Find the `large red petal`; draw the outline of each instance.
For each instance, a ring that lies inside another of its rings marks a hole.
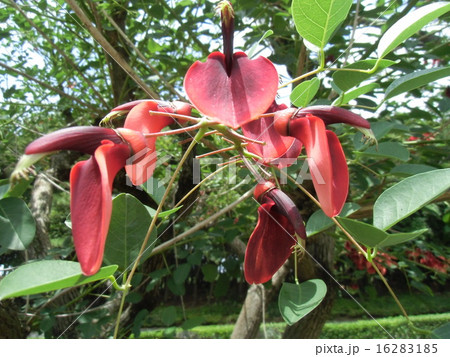
[[[307,117],[292,119],[289,125],[289,133],[300,140],[306,148],[308,158],[308,162],[314,186],[320,203],[325,214],[330,217],[336,216],[341,211],[348,193],[348,171],[343,151],[337,137],[327,134],[324,123],[320,118],[312,116]],[[329,138],[331,138],[331,149],[329,143]]]
[[[143,101],[133,107],[128,114],[125,121],[124,126],[126,129],[130,129],[144,133],[153,133],[160,132],[164,127],[169,125],[174,122],[170,116],[164,115],[150,114],[149,111],[162,111],[157,101]],[[157,159],[155,150],[156,142],[156,137],[149,138],[146,138],[147,147],[142,151],[133,153],[134,155],[129,161],[133,164],[126,165],[126,171],[131,180],[134,185],[140,185],[146,182],[152,175],[155,168]]]
[[[264,283],[271,279],[276,272],[284,263],[288,258],[292,252],[292,248],[296,243],[295,237],[293,239],[294,229],[286,217],[279,213],[274,208],[275,202],[269,199],[265,199],[265,202],[258,209],[258,223],[249,239],[246,250],[244,265],[244,273],[246,281],[250,284],[255,284]]]
[[[295,162],[301,151],[302,147],[301,143],[293,137],[285,136],[280,135],[274,126],[274,117],[264,117],[257,120],[254,120],[242,126],[243,134],[247,137],[257,140],[263,141],[267,144],[263,145],[254,143],[250,143],[246,146],[248,151],[257,155],[264,159],[263,164],[271,164],[280,168],[286,167],[291,165]]]
[[[231,75],[227,75],[225,67],[225,55],[219,52],[214,52],[208,56],[207,61],[203,63],[198,61],[189,68],[184,80],[184,87],[191,102],[200,112],[216,121],[233,128],[237,128],[264,113],[274,101],[278,88],[278,74],[273,64],[263,56],[251,61],[244,52],[238,52],[233,55]]]
[[[71,197],[71,208],[72,230],[75,248],[84,275],[94,275],[99,269],[102,262],[105,242],[107,235],[110,221],[112,206],[111,192],[113,179],[118,172],[124,166],[130,152],[127,144],[115,144],[106,140],[89,160],[77,163],[72,169],[70,175]]]

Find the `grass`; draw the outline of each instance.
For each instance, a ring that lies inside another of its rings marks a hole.
[[[241,301],[227,301],[226,302],[214,303],[190,307],[186,308],[186,315],[188,319],[201,321],[201,325],[209,325],[232,324],[237,320],[241,307]],[[431,296],[423,294],[399,294],[399,298],[410,316],[416,315],[445,313],[450,311],[450,292],[432,295]],[[398,307],[390,296],[382,296],[380,297],[367,297],[363,298],[357,297],[356,300],[373,316],[377,318],[395,316],[401,314]],[[331,314],[330,320],[345,321],[366,318],[366,314],[354,300],[340,297],[336,299]],[[150,323],[146,327],[159,327],[167,325],[161,319],[165,307],[161,307],[154,310],[150,315]],[[276,303],[269,304],[266,319],[269,322],[283,322]],[[182,324],[183,320],[183,313],[180,306],[175,306],[175,315],[171,324],[178,326]]]
[[[327,339],[347,339],[352,338],[363,339],[383,339],[391,336],[397,339],[420,338],[426,338],[430,336],[413,331],[407,324],[404,318],[400,316],[383,318],[375,320],[360,320],[349,322],[330,322],[326,323],[322,331],[320,338]],[[230,324],[223,325],[197,326],[187,331],[177,327],[163,328],[142,331],[140,337],[145,339],[166,338],[196,338],[229,339],[234,326]],[[418,328],[432,330],[450,321],[450,313],[442,314],[431,314],[411,316],[411,319]],[[267,338],[281,338],[282,333],[287,324],[279,322],[275,323],[266,323]],[[262,327],[260,328],[259,338],[264,338]]]

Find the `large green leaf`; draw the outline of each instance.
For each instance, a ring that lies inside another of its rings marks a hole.
[[[36,227],[34,219],[26,204],[21,199],[13,197],[0,199],[0,255],[8,249],[13,250],[25,250],[27,246],[31,243],[35,235]]]
[[[359,221],[347,218],[337,217],[339,222],[347,232],[349,232],[356,241],[368,247],[372,248],[376,247],[381,248],[399,244],[406,242],[415,238],[427,231],[427,229],[418,230],[413,232],[389,234],[384,231],[369,224]]]
[[[381,59],[415,33],[423,28],[427,24],[450,10],[450,2],[434,2],[432,3],[421,7],[413,11],[406,15],[389,28],[380,39],[377,50],[378,56]]]
[[[113,199],[113,208],[111,217],[111,221],[106,242],[104,256],[104,262],[108,264],[118,264],[119,270],[123,271],[133,263],[137,257],[151,221],[151,217],[144,205],[132,195],[126,194],[120,194]],[[154,229],[149,240],[141,261],[142,262],[148,257],[152,250],[156,236],[156,229]]]
[[[366,73],[351,71],[340,70],[335,72],[332,77],[335,85],[344,92],[347,91],[373,76],[374,74],[379,72],[384,69],[396,63],[395,61],[387,60],[380,60],[377,69],[374,73]],[[368,60],[364,60],[358,61],[344,67],[344,69],[353,69],[368,70],[372,69],[375,65],[378,60],[370,59]]]
[[[449,67],[439,68],[434,68],[416,71],[408,74],[397,79],[391,83],[385,92],[385,100],[389,99],[403,93],[417,88],[437,80],[445,77],[450,76],[450,65]]]
[[[320,86],[320,80],[317,78],[313,78],[313,79],[305,81],[301,83],[296,87],[295,87],[290,96],[290,101],[291,99],[292,104],[298,107],[306,107],[309,103],[314,97],[318,91]]]
[[[325,214],[322,210],[318,210],[311,215],[307,222],[306,227],[306,231],[307,237],[314,235],[323,231],[333,226],[334,222],[327,216]],[[345,217],[357,211],[360,207],[357,203],[345,203],[341,212],[339,215],[341,217]]]
[[[409,176],[417,174],[434,170],[437,170],[437,168],[432,166],[421,164],[400,164],[402,165],[395,166],[389,173],[394,174],[400,176]]]
[[[409,158],[409,151],[401,144],[397,142],[383,142],[379,143],[377,147],[373,146],[369,147],[368,149],[362,152],[359,152],[359,154],[366,156],[397,159],[403,161],[407,161]]]
[[[418,174],[407,178],[386,190],[379,196],[374,205],[373,216],[374,226],[379,228],[385,230],[391,227],[401,220],[407,217],[437,197],[450,188],[450,169],[440,169]]]
[[[327,291],[327,286],[321,279],[312,279],[300,284],[284,283],[281,288],[278,301],[279,309],[282,316],[286,323],[290,325],[294,324],[313,310],[319,305],[325,296]]]
[[[322,49],[325,47],[333,33],[346,18],[352,4],[352,0],[293,0],[292,5],[292,14],[297,31],[301,36],[312,44]]]
[[[97,274],[87,277],[82,274],[79,263],[67,261],[49,260],[26,264],[21,266],[5,277],[0,282],[0,300],[7,298],[36,294],[86,284],[95,281],[102,280],[112,275],[117,269],[116,265],[101,268]]]

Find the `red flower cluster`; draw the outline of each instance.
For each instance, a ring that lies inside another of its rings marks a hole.
[[[345,242],[345,248],[347,251],[347,255],[353,262],[358,270],[366,270],[370,274],[375,274],[376,272],[372,265],[349,241]],[[387,253],[383,252],[379,252],[373,260],[380,271],[384,276],[387,271],[387,267],[389,268],[393,267],[397,265],[397,258]]]
[[[440,273],[447,274],[450,264],[450,260],[442,256],[438,256],[434,255],[431,251],[422,249],[417,247],[414,251],[406,251],[406,256],[411,260],[426,266]]]

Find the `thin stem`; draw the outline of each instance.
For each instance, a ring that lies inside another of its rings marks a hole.
[[[143,136],[147,138],[152,137],[157,137],[173,135],[178,134],[182,134],[191,131],[199,129],[203,126],[204,126],[204,122],[200,122],[196,124],[188,127],[185,127],[178,129],[166,131],[151,133],[144,133]]]
[[[203,119],[190,116],[175,113],[156,111],[150,110],[149,112],[150,114],[159,115],[163,115],[168,116],[172,118],[175,118],[189,121],[198,122],[199,122]],[[212,124],[214,124],[215,123],[209,122],[207,123]]]
[[[187,159],[190,153],[203,136],[207,129],[206,127],[202,127],[197,133],[193,140],[187,149],[182,157],[169,182],[162,198],[154,215],[146,235],[141,246],[141,248],[135,261],[125,284],[125,289],[123,293],[117,317],[116,324],[114,332],[114,338],[117,338],[120,323],[120,319],[123,309],[125,303],[125,299],[128,292],[131,286],[131,281],[138,266],[141,258],[146,249],[147,244],[154,229],[155,228],[157,219],[169,194],[169,192],[177,176],[181,169],[183,164]]]
[[[278,89],[281,89],[291,84],[301,80],[310,76],[314,75],[323,71],[323,68],[320,68],[320,67],[312,71],[306,73],[289,81],[278,87]]]

